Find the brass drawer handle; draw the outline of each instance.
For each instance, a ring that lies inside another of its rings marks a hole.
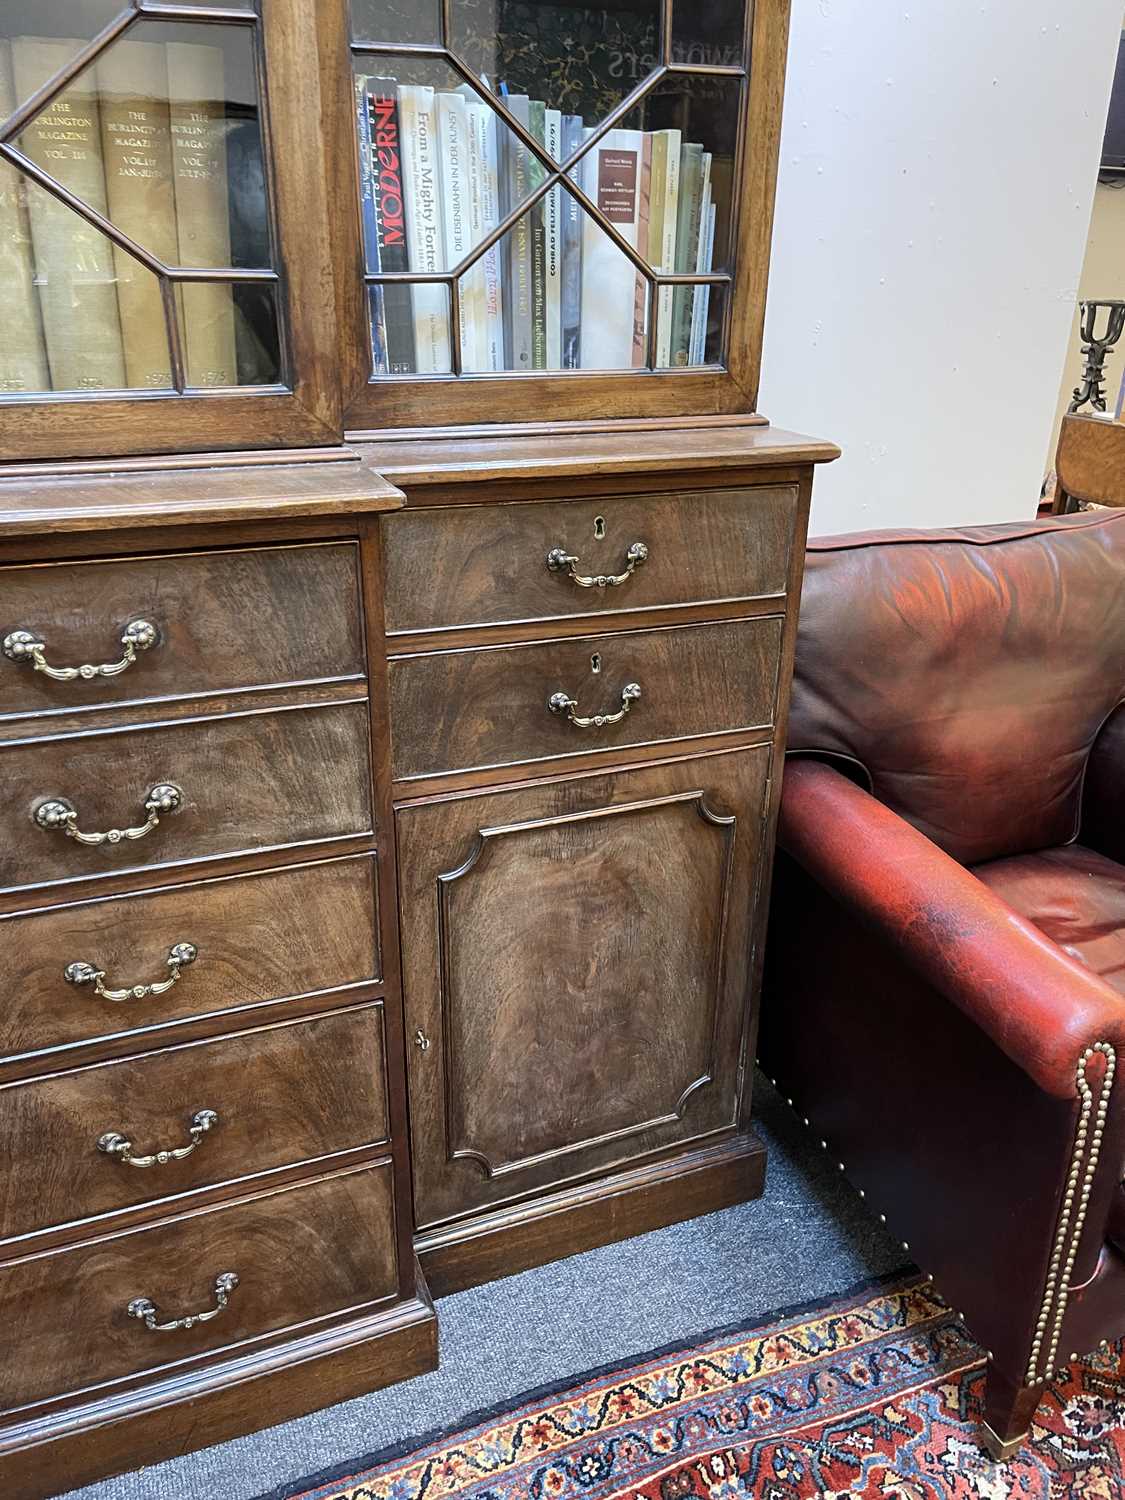
[[[108,1132],[102,1135],[97,1142],[97,1149],[104,1154],[133,1167],[145,1168],[182,1160],[192,1154],[201,1143],[205,1135],[219,1124],[219,1116],[213,1109],[199,1109],[192,1117],[189,1133],[191,1138],[190,1144],[178,1148],[163,1150],[147,1155],[135,1155],[132,1141],[119,1132]]]
[[[67,836],[85,845],[116,844],[126,840],[136,840],[145,836],[158,826],[161,817],[178,813],[183,806],[184,794],[178,786],[166,782],[151,787],[144,805],[147,820],[143,825],[92,833],[82,832],[77,825],[78,812],[71,802],[63,798],[45,800],[34,810],[34,820],[40,828],[49,831],[61,829]]]
[[[31,632],[21,629],[10,632],[3,640],[2,649],[5,656],[17,663],[31,662],[35,671],[43,673],[54,681],[67,682],[80,678],[84,680],[116,676],[127,670],[137,659],[138,653],[151,649],[159,640],[159,631],[150,621],[136,618],[126,626],[120,638],[123,654],[119,661],[98,665],[86,664],[76,667],[52,667],[45,658],[46,643]]]
[[[68,964],[64,970],[64,977],[68,983],[76,986],[93,985],[96,994],[106,1000],[117,1003],[132,999],[141,999],[165,993],[179,980],[183,967],[192,964],[198,955],[198,949],[191,942],[182,942],[174,945],[169,951],[167,965],[170,973],[167,979],[146,984],[140,984],[120,989],[105,988],[104,981],[107,974],[86,961],[76,961]]]
[[[641,698],[642,692],[639,683],[628,683],[621,691],[621,708],[617,712],[584,717],[577,714],[578,703],[564,692],[555,692],[548,700],[548,709],[555,714],[565,714],[568,720],[577,728],[584,729],[595,727],[599,728],[620,722],[629,712],[633,704]]]
[[[127,1307],[128,1315],[143,1322],[147,1329],[161,1333],[191,1328],[198,1324],[207,1322],[218,1316],[227,1306],[232,1292],[239,1286],[239,1275],[229,1271],[216,1276],[213,1291],[216,1301],[216,1306],[208,1310],[163,1323],[157,1321],[158,1311],[154,1303],[147,1297],[139,1297],[130,1301]]]
[[[622,585],[631,577],[637,567],[647,560],[649,553],[647,545],[639,541],[630,545],[626,552],[626,565],[624,571],[616,575],[583,575],[575,571],[579,558],[566,552],[563,547],[555,547],[547,555],[547,566],[553,572],[566,571],[567,575],[575,585],[585,588],[592,587],[604,588]]]

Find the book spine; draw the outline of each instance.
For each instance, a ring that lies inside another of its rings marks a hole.
[[[632,367],[637,273],[632,263],[591,218],[583,226],[582,328],[581,357],[583,369],[619,369]],[[619,129],[610,131],[583,159],[586,166],[583,187],[589,197],[629,244],[636,246],[644,143],[643,132]]]
[[[0,284],[4,289],[4,338],[0,342],[0,395],[49,390],[50,379],[38,297],[35,284],[35,265],[28,219],[26,181],[22,173],[6,162],[0,162]],[[0,117],[7,118],[17,106],[11,75],[11,55],[9,43],[0,40]]]
[[[700,285],[694,288],[694,296],[689,363],[693,365],[703,364],[704,358],[710,286]],[[709,182],[705,191],[701,227],[700,249],[697,264],[697,271],[701,274],[711,271],[713,254],[715,219],[715,206],[711,199],[711,188]]]
[[[513,371],[533,369],[532,324],[532,235],[531,216],[525,212],[512,227],[507,236],[511,340],[507,367]],[[507,141],[508,171],[508,213],[525,201],[529,193],[530,177],[529,153],[522,143],[509,131]],[[529,126],[529,100],[527,95],[509,95],[508,102],[509,110],[525,128]]]
[[[440,167],[440,210],[442,215],[445,250],[445,265],[451,269],[465,257],[471,245],[468,123],[465,97],[456,91],[436,94],[438,159]],[[460,288],[459,327],[462,367],[471,369],[475,360],[475,327],[471,319],[472,287],[463,279]]]
[[[469,336],[462,357],[462,370],[475,372],[485,369],[486,350],[484,268],[479,259],[461,276],[460,293],[462,316],[467,325]],[[473,98],[465,98],[468,229],[468,245],[474,248],[483,237],[483,162],[482,158],[483,142],[479,118],[479,102]]]
[[[373,275],[380,270],[373,186],[371,125],[367,94],[368,77],[358,73],[354,80],[361,215],[366,272]],[[368,286],[369,336],[372,374],[379,375],[388,373],[383,292],[380,286]]]
[[[44,335],[52,388],[57,391],[81,391],[125,388],[126,376],[111,242],[53,196],[40,189],[28,192],[28,209]],[[19,143],[29,159],[103,216],[107,211],[98,102],[88,73],[63,90],[22,132]],[[82,42],[22,37],[11,43],[17,97],[29,98],[73,58]]]
[[[440,203],[440,172],[437,158],[435,92],[432,87],[400,85],[398,92],[402,138],[403,179],[407,246],[411,272],[432,274],[443,270],[445,262],[444,241]],[[416,364],[418,374],[445,373],[450,370],[450,337],[447,296],[443,285],[416,285],[412,287]]]
[[[562,363],[561,312],[562,258],[562,190],[557,185],[548,192],[545,202],[546,344],[546,368],[561,369]],[[545,141],[549,155],[557,163],[562,161],[562,115],[559,110],[548,108],[545,112]]]
[[[501,265],[502,255],[500,246],[493,246],[482,258],[484,310],[484,345],[481,368],[487,371],[504,370],[504,319]],[[477,107],[478,124],[481,140],[481,219],[482,237],[492,232],[500,222],[499,173],[497,142],[497,120],[491,108],[482,101]]]
[[[541,197],[530,210],[532,293],[531,325],[532,331],[532,367],[541,370],[547,368],[547,321],[546,298],[547,294],[546,209],[545,197]],[[529,100],[529,131],[542,146],[546,140],[546,107],[542,101]],[[535,192],[546,178],[546,170],[541,162],[529,151],[529,192]]]
[[[675,271],[679,274],[689,274],[694,271],[698,253],[702,200],[703,147],[696,142],[682,145],[676,240]],[[669,363],[675,367],[686,366],[689,360],[693,290],[691,286],[673,288],[672,317]]]
[[[651,169],[652,135],[647,131],[643,137],[637,201],[636,246],[647,249],[651,208]],[[648,279],[635,270],[632,364],[634,368],[643,368],[647,363]]]
[[[375,223],[375,245],[379,268],[383,273],[401,273],[410,270],[406,233],[400,123],[396,81],[391,78],[368,77],[367,86],[368,129],[372,145],[372,194]],[[416,371],[413,305],[409,285],[394,284],[371,289],[380,293],[387,367],[390,374],[408,374]]]
[[[226,145],[225,72],[223,54],[218,47],[172,42],[166,44],[177,234],[180,264],[192,267],[223,267],[231,264],[230,218]],[[220,284],[184,284],[178,291],[184,328],[183,337],[190,384],[205,387],[237,385],[238,371],[233,289]]]
[[[178,257],[166,52],[160,44],[125,39],[116,43],[95,65],[100,103],[101,137],[109,216],[114,225],[167,264],[175,264]],[[169,389],[173,384],[163,301],[159,280],[124,250],[113,247],[127,382],[133,388]]]
[[[562,246],[561,327],[561,368],[566,369],[580,369],[581,349],[580,337],[581,313],[583,212],[575,197],[565,192],[562,201],[561,230]],[[578,115],[566,115],[563,120],[563,160],[567,159],[584,139],[583,118]],[[579,163],[580,179],[583,174],[584,163]]]
[[[664,138],[664,172],[662,188],[663,204],[659,226],[659,244],[655,247],[656,263],[663,272],[673,272],[675,268],[677,214],[679,198],[681,143],[681,132],[677,129],[669,129],[658,133],[655,139]],[[657,366],[667,368],[671,359],[673,287],[661,287],[658,293],[658,313]]]

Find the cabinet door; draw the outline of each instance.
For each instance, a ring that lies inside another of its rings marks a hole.
[[[752,915],[761,859],[768,745],[624,773],[587,775],[511,791],[447,799],[400,810],[398,827],[416,1215],[419,1228],[587,1176],[688,1141],[732,1129],[737,1121]]]

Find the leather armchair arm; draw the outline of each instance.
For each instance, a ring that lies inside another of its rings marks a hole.
[[[1109,858],[1125,864],[1125,704],[1118,707],[1103,726],[1094,744],[1087,766],[1083,796],[1081,841],[1084,845]]]
[[[924,979],[967,1015],[1046,1092],[1063,1099],[1076,1096],[1076,1068],[1085,1049],[1100,1041],[1119,1049],[1125,1044],[1125,1006],[1120,995],[1069,956],[918,830],[832,768],[813,761],[790,760],[786,767],[779,830],[779,843],[816,881],[899,953]]]

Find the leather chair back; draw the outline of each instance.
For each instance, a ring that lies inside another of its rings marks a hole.
[[[1084,770],[1098,732],[1125,695],[1125,512],[1103,512],[989,527],[929,532],[867,533],[809,540],[788,738],[788,750],[844,759],[861,769],[869,790],[964,864],[1071,842],[1078,835]]]

